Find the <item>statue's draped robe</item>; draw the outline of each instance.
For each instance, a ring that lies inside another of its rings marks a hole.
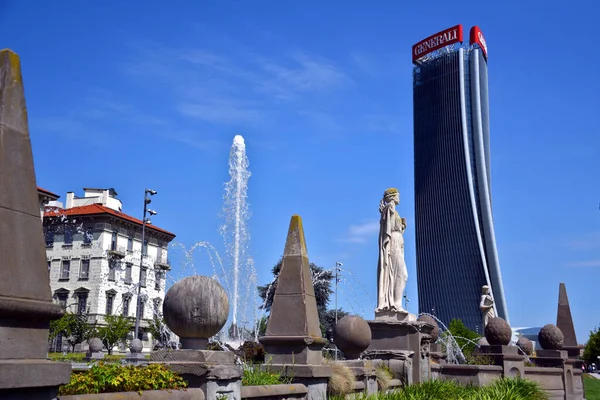
[[[378,302],[377,311],[403,311],[402,302],[403,294],[407,279],[407,271],[404,259],[404,243],[402,233],[404,229],[401,218],[388,203],[381,212],[379,243],[378,276]]]
[[[481,298],[480,307],[491,307],[485,311],[482,310],[483,315],[482,316],[482,329],[485,330],[485,326],[486,326],[490,318],[494,318],[495,316],[495,311],[493,306],[494,302],[492,296],[488,294],[484,294]]]

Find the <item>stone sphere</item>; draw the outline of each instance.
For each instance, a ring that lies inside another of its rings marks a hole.
[[[424,322],[428,324],[433,325],[434,329],[431,333],[431,343],[435,343],[438,340],[439,336],[439,327],[435,319],[428,315],[421,315],[418,319],[418,321]]]
[[[104,346],[102,340],[99,338],[93,338],[88,341],[89,351],[92,352],[101,352]]]
[[[510,326],[504,319],[497,317],[493,318],[490,318],[485,328],[485,337],[490,345],[509,345],[512,337],[512,330]]]
[[[486,338],[485,337],[481,337],[478,341],[477,344],[479,346],[489,346],[489,344]]]
[[[141,340],[136,338],[136,339],[131,340],[129,347],[131,353],[139,353],[141,352],[143,348],[143,344]]]
[[[552,324],[547,324],[542,328],[538,334],[538,340],[541,347],[545,350],[559,350],[563,347],[564,341],[564,337],[562,331],[556,326]]]
[[[195,275],[179,280],[168,290],[163,303],[163,313],[166,324],[170,330],[181,338],[190,339],[207,339],[217,334],[226,323],[229,312],[229,303],[227,295],[222,286],[215,280],[208,277]]]
[[[524,336],[520,336],[516,344],[525,354],[529,356],[533,354],[533,350],[534,350],[533,346],[533,342],[526,337]]]
[[[334,330],[333,339],[335,344],[344,354],[349,359],[353,359],[358,358],[363,351],[367,349],[371,341],[371,330],[367,322],[359,316],[352,315],[350,316],[346,316],[339,320]]]

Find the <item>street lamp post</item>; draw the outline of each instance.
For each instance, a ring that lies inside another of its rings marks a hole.
[[[134,338],[138,338],[140,325],[140,321],[142,317],[140,314],[141,300],[141,289],[143,266],[144,257],[146,256],[145,239],[145,227],[147,223],[151,223],[149,219],[145,217],[149,214],[152,216],[157,214],[157,212],[146,207],[150,204],[152,199],[150,197],[158,193],[154,190],[150,189],[145,189],[144,203],[142,223],[141,251],[140,264],[140,269],[138,283],[137,303],[136,310],[136,318],[135,323]]]
[[[340,267],[344,265],[340,262],[336,262],[335,267],[335,326],[337,326],[338,320],[338,289],[339,277],[339,273],[341,269]],[[337,356],[338,354],[337,347],[336,345],[335,352],[335,360],[337,360]]]
[[[339,277],[340,267],[344,265],[340,262],[336,262],[335,273],[335,322],[337,326],[338,318],[338,287]]]

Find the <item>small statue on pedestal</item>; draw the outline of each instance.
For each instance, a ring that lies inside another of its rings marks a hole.
[[[496,317],[494,306],[494,300],[490,292],[489,286],[485,285],[482,288],[482,293],[480,303],[480,309],[482,313],[482,332],[485,332],[485,328],[489,320],[490,319]]]

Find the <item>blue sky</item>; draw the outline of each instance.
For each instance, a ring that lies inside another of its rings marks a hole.
[[[115,187],[127,212],[140,218],[144,186],[158,190],[152,205],[160,212],[153,223],[177,233],[177,241],[188,245],[204,239],[223,249],[218,227],[229,149],[235,133],[245,136],[250,161],[251,247],[261,284],[270,279],[270,269],[282,253],[290,216],[296,212],[303,217],[310,260],[329,269],[340,260],[348,271],[340,292],[340,305],[371,319],[376,295],[378,201],[387,186],[401,189],[400,213],[408,219],[406,258],[409,268],[409,309],[417,311],[414,235],[411,46],[418,40],[453,25],[480,26],[488,44],[491,118],[492,186],[496,236],[512,326],[539,326],[555,322],[559,282],[566,282],[579,341],[583,343],[600,318],[597,312],[600,276],[600,187],[597,183],[598,169],[600,77],[595,72],[600,58],[593,45],[598,7],[591,1],[549,2],[533,1],[480,2],[367,2],[183,1],[168,5],[163,1],[44,2],[0,1],[0,36],[3,47],[9,47],[21,56],[38,184],[61,195],[87,187]],[[196,267],[199,273],[212,274],[206,257],[198,256]]]

